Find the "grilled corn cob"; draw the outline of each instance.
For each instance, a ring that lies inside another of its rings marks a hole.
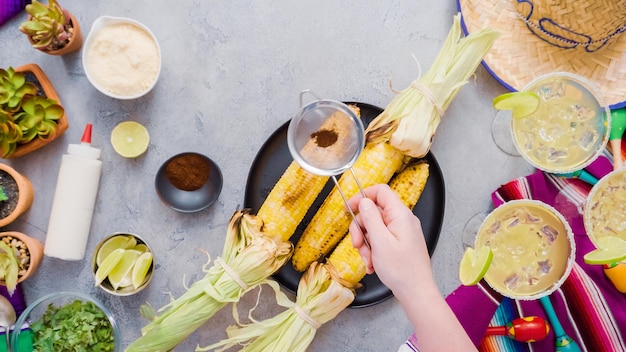
[[[263,222],[263,231],[267,233],[281,237],[283,241],[287,241],[300,223],[328,180],[328,176],[320,176],[312,174],[301,168],[296,161],[293,161],[273,188],[258,211],[257,215]],[[332,115],[321,125],[320,130],[329,129],[338,130],[348,128],[345,124],[346,119]],[[314,148],[315,140],[309,140],[302,153],[307,153]],[[360,109],[354,105],[348,106],[360,117]]]
[[[299,271],[305,271],[310,264],[321,256],[327,256],[348,230],[351,218],[346,209],[341,195],[335,187],[325,200],[304,231],[296,246],[292,260],[293,267]],[[388,182],[396,171],[403,165],[404,155],[399,151],[387,143],[367,144],[352,169],[363,187],[367,187],[376,184]],[[349,173],[343,173],[338,182],[340,188],[349,199],[359,191],[353,176]]]
[[[393,178],[389,184],[391,188],[400,198],[403,203],[410,209],[414,207],[422,193],[429,175],[429,164],[425,161],[411,164]],[[362,280],[366,273],[366,269],[365,264],[357,249],[352,246],[352,240],[349,232],[341,241],[333,251],[329,258],[329,261],[338,273],[339,277],[347,281],[352,285],[356,285]]]

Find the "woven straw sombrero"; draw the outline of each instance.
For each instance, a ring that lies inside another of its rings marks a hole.
[[[488,26],[502,33],[491,50],[484,58],[484,64],[488,71],[507,88],[511,90],[521,90],[533,79],[543,74],[554,72],[570,72],[585,77],[596,84],[602,95],[604,103],[614,108],[626,106],[626,32],[626,0],[456,0],[462,16],[463,26],[466,33],[472,33]]]

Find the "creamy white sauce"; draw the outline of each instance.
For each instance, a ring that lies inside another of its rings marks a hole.
[[[131,96],[139,94],[145,91],[153,84],[157,77],[159,68],[159,52],[157,44],[149,33],[136,25],[125,23],[119,23],[104,27],[96,35],[87,53],[87,68],[92,78],[97,85],[111,93],[122,96]]]

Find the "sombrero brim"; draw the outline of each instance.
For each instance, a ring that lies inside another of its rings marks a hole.
[[[457,0],[458,9],[461,13],[463,30],[467,34],[489,27],[502,33],[483,61],[485,68],[501,83],[510,90],[520,91],[532,80],[541,75],[554,72],[569,72],[585,77],[594,83],[602,95],[603,102],[613,109],[626,106],[626,32],[612,39],[606,46],[595,52],[587,52],[583,48],[565,49],[554,46],[542,40],[530,31],[524,21],[519,18],[515,11],[513,1],[493,0]]]

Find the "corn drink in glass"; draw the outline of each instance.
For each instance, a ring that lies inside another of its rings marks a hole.
[[[514,142],[521,155],[535,167],[548,172],[561,173],[566,173],[578,170],[586,166],[598,157],[606,145],[609,136],[610,114],[607,108],[602,106],[599,97],[590,83],[585,79],[569,73],[555,73],[538,77],[525,87],[523,91],[534,92],[539,96],[540,102],[537,111],[527,116],[512,119],[511,126]]]
[[[503,295],[515,299],[536,299],[548,295],[559,287],[570,273],[573,262],[575,248],[571,228],[561,214],[551,207],[541,202],[532,200],[514,200],[506,203],[493,210],[482,223],[476,238],[475,248],[489,245],[493,254],[493,259],[484,277],[488,284]]]
[[[592,242],[597,246],[597,240],[602,237],[611,236],[618,237],[626,241],[626,169],[623,168],[612,172],[603,177],[593,188],[588,197],[585,207],[585,211],[584,222],[586,231]]]

